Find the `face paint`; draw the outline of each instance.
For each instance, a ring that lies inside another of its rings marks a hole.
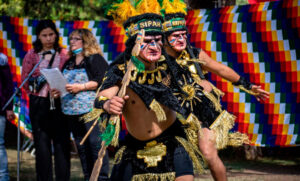
[[[161,55],[161,49],[162,43],[160,43],[162,38],[162,36],[161,35],[157,35],[155,36],[145,36],[144,42],[143,42],[141,46],[140,57],[144,60],[150,62],[154,62],[158,61]]]
[[[171,46],[174,51],[179,52],[183,51],[186,48],[187,44],[187,38],[186,31],[176,31],[172,33],[168,38],[169,45]]]

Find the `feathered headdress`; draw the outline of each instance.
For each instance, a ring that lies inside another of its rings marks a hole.
[[[163,15],[165,21],[163,24],[163,30],[164,32],[168,32],[182,30],[186,30],[186,23],[184,18],[187,13],[187,8],[185,2],[182,0],[159,0],[159,2],[162,8],[161,10],[161,14]]]
[[[135,1],[133,5],[131,4],[129,0],[120,0],[116,3],[113,3],[108,9],[106,15],[112,17],[117,24],[122,25],[126,31],[126,35],[130,38],[139,33],[142,28],[146,32],[155,31],[162,32],[162,18],[160,14],[161,9],[159,3],[155,0],[139,0]]]

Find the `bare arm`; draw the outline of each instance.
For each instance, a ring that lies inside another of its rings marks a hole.
[[[70,84],[66,84],[66,90],[71,93],[77,93],[81,91],[95,90],[97,88],[98,84],[98,82],[94,81],[90,81],[88,82],[79,84],[79,83]]]
[[[199,59],[205,62],[205,63],[202,67],[206,70],[212,72],[225,79],[233,83],[238,82],[240,78],[240,74],[239,76],[234,70],[229,67],[218,62],[214,60],[209,56],[207,55],[205,51],[201,50],[200,54],[199,55]],[[258,101],[265,100],[269,98],[269,92],[266,91],[261,88],[261,86],[256,85],[252,85],[251,90]]]
[[[125,103],[125,102],[129,97],[130,96],[125,96],[122,98],[117,96],[118,90],[119,92],[119,88],[118,86],[114,86],[110,88],[104,90],[99,93],[99,97],[96,99],[100,100],[102,97],[107,98],[109,99],[105,101],[103,105],[103,109],[109,113],[109,114],[113,114],[118,115],[122,114],[123,107]]]
[[[201,66],[206,70],[212,72],[225,79],[231,82],[236,82],[238,81],[240,77],[234,70],[229,67],[218,62],[212,59],[205,51],[201,50],[201,51],[199,55],[199,59],[205,62],[205,64]]]

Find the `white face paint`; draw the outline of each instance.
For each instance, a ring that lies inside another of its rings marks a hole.
[[[162,48],[162,35],[156,35],[154,36],[148,35],[144,37],[144,40],[142,44],[141,43],[141,48],[139,56],[144,60],[150,62],[155,62],[159,60],[162,52],[161,46]]]
[[[186,48],[187,44],[187,33],[184,29],[183,31],[176,31],[171,34],[167,39],[173,50],[177,51],[175,52],[180,52],[184,50]]]

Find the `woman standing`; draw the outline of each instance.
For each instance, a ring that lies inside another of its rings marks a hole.
[[[89,179],[95,162],[98,157],[99,146],[101,142],[99,135],[101,134],[98,126],[95,127],[83,145],[79,144],[82,139],[94,122],[83,123],[85,122],[79,118],[92,110],[94,101],[96,97],[96,90],[101,83],[108,65],[104,58],[102,57],[102,53],[96,39],[90,31],[86,29],[75,29],[69,36],[71,58],[66,63],[62,71],[64,76],[67,80],[66,90],[70,93],[63,97],[62,98],[62,110],[65,115],[65,117],[69,122],[71,130],[75,139],[76,144],[81,162],[85,180]],[[109,165],[108,155],[106,155],[103,161],[103,166],[101,170],[99,179],[104,180],[108,179]]]
[[[34,144],[36,151],[36,168],[37,180],[53,180],[52,163],[52,148],[51,143],[53,144],[55,160],[55,170],[56,180],[69,180],[70,176],[70,133],[69,133],[67,121],[63,120],[61,110],[60,99],[51,97],[49,93],[50,91],[49,86],[44,77],[40,74],[40,70],[46,68],[57,68],[61,69],[68,58],[67,51],[60,48],[58,41],[59,41],[59,34],[54,23],[50,20],[41,20],[36,27],[36,34],[37,38],[33,45],[34,48],[27,53],[23,61],[21,79],[24,80],[39,61],[42,60],[28,81],[24,86],[24,88],[29,95],[30,102],[29,111],[29,116],[31,121],[34,140]]]

